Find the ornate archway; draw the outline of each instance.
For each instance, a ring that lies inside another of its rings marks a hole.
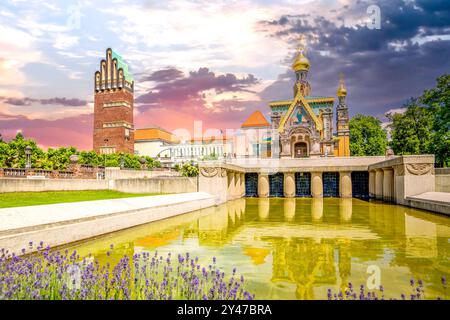
[[[309,157],[310,149],[310,139],[311,133],[309,129],[304,127],[296,127],[289,131],[289,135],[291,142],[290,146],[291,154],[291,158],[300,158]]]

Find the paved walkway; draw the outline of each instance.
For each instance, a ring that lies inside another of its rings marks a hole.
[[[190,193],[164,195],[139,197],[103,200],[77,202],[9,208],[0,209],[0,234],[10,230],[42,226],[51,224],[69,222],[114,214],[123,213],[146,209],[150,209],[165,206],[181,204],[185,202],[199,201],[213,198],[210,194],[202,192]]]
[[[419,195],[406,197],[406,199],[409,203],[410,206],[431,211],[448,215],[450,215],[450,193],[440,192],[427,192]]]
[[[450,206],[450,193],[440,192],[427,192],[419,195],[407,197],[409,198],[419,200],[448,203]]]

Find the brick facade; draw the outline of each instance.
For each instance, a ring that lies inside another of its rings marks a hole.
[[[100,149],[103,147],[114,148],[116,153],[134,153],[133,99],[134,101],[133,93],[124,89],[113,91],[102,91],[95,93],[94,102],[94,121],[93,144],[94,151],[98,153],[102,153]],[[127,102],[129,105],[108,106],[104,106],[116,102]],[[129,137],[126,136],[126,129],[129,129]],[[110,126],[121,122],[120,126]],[[131,128],[126,128],[127,124]]]

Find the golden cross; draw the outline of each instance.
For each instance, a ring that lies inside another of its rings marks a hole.
[[[342,86],[344,83],[344,74],[341,72],[339,75],[339,81]]]
[[[299,43],[298,52],[304,54],[302,55],[306,55],[307,51],[307,47],[306,38],[303,34],[301,36],[300,34],[299,41],[298,39]]]

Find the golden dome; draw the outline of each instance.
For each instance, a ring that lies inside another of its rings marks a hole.
[[[347,91],[345,87],[344,82],[343,74],[341,74],[340,77],[340,81],[339,86],[337,92],[337,96],[340,97],[345,97],[347,95]]]
[[[304,71],[308,71],[310,67],[310,63],[309,61],[303,53],[303,51],[300,51],[293,62],[292,67],[295,72]]]

